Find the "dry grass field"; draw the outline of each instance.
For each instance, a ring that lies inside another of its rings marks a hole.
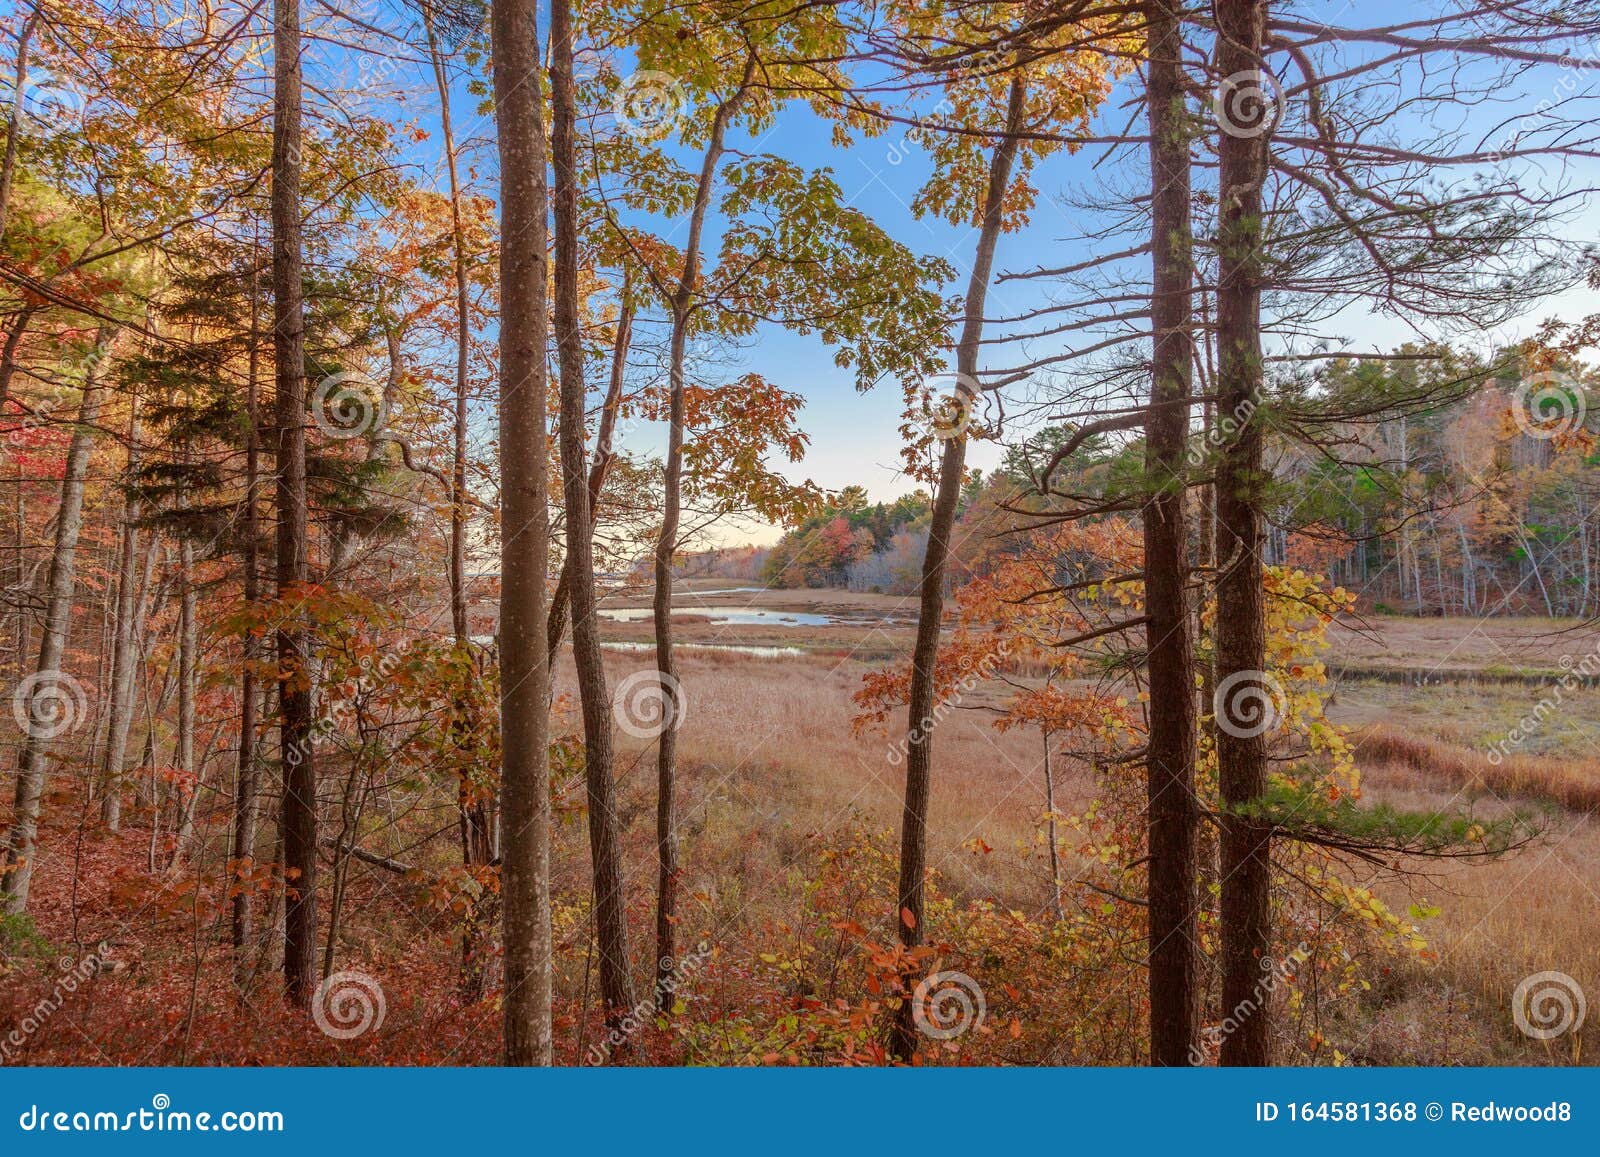
[[[1552,696],[1535,671],[1561,672],[1560,656],[1591,653],[1600,635],[1537,619],[1478,623],[1383,619],[1338,627],[1328,665],[1350,669],[1335,684],[1329,716],[1359,736],[1366,797],[1414,809],[1534,812],[1542,832],[1533,843],[1495,862],[1400,863],[1372,878],[1391,908],[1440,909],[1423,923],[1433,960],[1396,968],[1373,987],[1360,1024],[1343,1026],[1347,1055],[1358,1064],[1584,1063],[1583,1033],[1548,1044],[1525,1039],[1511,1023],[1511,993],[1525,976],[1560,971],[1600,995],[1600,771],[1600,689],[1567,689],[1518,743],[1490,756],[1510,730]],[[691,886],[718,921],[783,902],[783,875],[813,835],[852,818],[884,831],[898,826],[902,773],[888,734],[851,735],[852,696],[864,673],[903,654],[911,640],[905,600],[832,591],[715,592],[737,584],[702,581],[682,600],[683,672],[688,708],[679,746],[687,767],[683,812]],[[1041,854],[1042,754],[1036,736],[994,731],[980,695],[966,700],[938,731],[931,859],[951,894],[1040,913],[1048,902],[1048,877]],[[627,746],[619,767],[629,823],[631,872],[642,879],[650,870],[654,764],[647,744]],[[607,623],[606,637],[629,647],[610,655],[612,681],[649,666],[647,620]],[[1064,766],[1057,809],[1070,812],[1093,797],[1096,786],[1086,768]],[[831,616],[829,623],[715,622],[731,609]],[[1483,679],[1437,677],[1441,670],[1481,672]],[[606,606],[640,608],[641,601],[615,597]],[[1414,673],[1417,683],[1389,680],[1394,672]]]

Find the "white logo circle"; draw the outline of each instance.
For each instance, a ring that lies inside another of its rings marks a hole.
[[[1571,975],[1556,971],[1544,971],[1526,977],[1515,989],[1512,999],[1513,1019],[1519,1030],[1534,1040],[1552,1040],[1568,1032],[1576,1033],[1582,1028],[1586,1015],[1586,997],[1581,987]]]
[[[19,728],[33,738],[48,740],[77,727],[87,715],[87,695],[82,685],[71,675],[58,670],[44,670],[27,675],[16,687],[13,694],[13,716]]]
[[[1213,713],[1218,727],[1230,736],[1246,739],[1261,735],[1277,726],[1281,716],[1280,703],[1286,699],[1286,694],[1280,682],[1269,673],[1257,670],[1243,670],[1232,673],[1218,683],[1213,696]]]
[[[1514,421],[1524,433],[1535,439],[1548,440],[1574,432],[1583,426],[1586,415],[1586,400],[1583,389],[1567,374],[1552,371],[1531,375],[1520,382],[1513,394],[1512,404]]]
[[[1277,125],[1282,115],[1284,98],[1281,86],[1271,72],[1264,69],[1248,69],[1232,74],[1221,81],[1213,97],[1213,107],[1219,126],[1225,134],[1237,138],[1250,139],[1270,133]]]
[[[31,71],[21,91],[21,110],[24,117],[40,125],[59,124],[64,125],[78,119],[86,108],[88,103],[82,92],[73,84],[48,71]]]
[[[330,439],[345,440],[360,436],[372,430],[378,421],[378,405],[374,400],[370,383],[364,375],[354,372],[341,372],[322,378],[312,394],[312,412],[315,423]]]
[[[917,422],[938,440],[945,441],[964,435],[971,425],[980,393],[977,383],[966,375],[958,373],[937,374],[923,383],[917,392]]]
[[[912,997],[913,1022],[923,1035],[936,1040],[951,1040],[981,1026],[986,1016],[986,1000],[981,986],[969,975],[956,971],[945,971],[932,974],[919,983]]]
[[[614,98],[613,111],[623,130],[641,140],[656,140],[668,135],[684,118],[687,107],[687,98],[681,83],[671,74],[654,70],[638,70],[625,79]]]
[[[613,715],[619,727],[633,738],[652,739],[667,731],[676,730],[683,724],[687,707],[680,680],[653,669],[647,669],[630,674],[618,683],[613,698]]]
[[[316,988],[312,1003],[312,1014],[315,1024],[325,1035],[338,1040],[351,1040],[382,1027],[386,1012],[386,1002],[380,983],[373,977],[361,971],[347,970],[331,974]]]

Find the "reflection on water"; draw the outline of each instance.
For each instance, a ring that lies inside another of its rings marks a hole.
[[[786,627],[821,626],[845,623],[849,621],[823,614],[758,608],[703,607],[688,609],[675,609],[675,615],[690,615],[708,618],[712,625],[760,625]],[[640,622],[652,620],[653,614],[650,608],[624,608],[620,609],[603,609],[598,612],[603,618],[623,622]]]
[[[733,652],[764,658],[776,658],[805,655],[805,649],[793,646],[768,646],[751,644],[687,643],[675,643],[674,649],[681,651]],[[654,652],[654,643],[640,642],[602,642],[602,649],[625,652]]]

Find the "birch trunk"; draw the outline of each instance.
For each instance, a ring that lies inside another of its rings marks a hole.
[[[1,882],[7,911],[14,914],[26,911],[37,852],[37,832],[51,740],[81,724],[84,710],[83,689],[62,667],[76,585],[76,553],[81,531],[85,485],[93,449],[94,429],[102,404],[101,370],[116,331],[104,324],[99,330],[84,384],[78,419],[67,453],[54,546],[47,580],[44,630],[34,675],[19,687],[18,694],[24,695],[24,717],[29,721],[19,758],[12,825],[6,843],[6,872]]]
[[[101,771],[106,790],[102,802],[102,820],[112,833],[120,830],[123,778],[134,706],[134,686],[137,669],[138,643],[135,632],[138,613],[138,566],[140,501],[132,495],[125,502],[119,554],[107,746]],[[139,417],[139,399],[136,389],[130,400],[127,476],[135,477],[139,469],[141,428]]]

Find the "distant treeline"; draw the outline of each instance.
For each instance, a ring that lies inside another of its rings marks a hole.
[[[1366,608],[1416,614],[1592,616],[1600,612],[1600,455],[1580,424],[1586,400],[1597,384],[1593,371],[1575,362],[1541,375],[1542,397],[1528,398],[1521,366],[1502,357],[1488,363],[1458,352],[1441,351],[1437,357],[1402,363],[1346,362],[1326,367],[1312,388],[1319,396],[1381,397],[1429,377],[1435,402],[1383,420],[1325,428],[1322,454],[1273,432],[1268,459],[1275,481],[1263,549],[1265,559],[1326,574],[1358,595]],[[846,587],[856,591],[908,594],[917,589],[927,537],[928,495],[918,492],[889,503],[869,503],[860,487],[850,487],[767,549],[748,545],[688,555],[681,572],[786,588]],[[1009,448],[1003,466],[987,479],[974,475],[963,495],[953,585],[986,569],[986,552],[1006,549],[971,525],[975,519],[999,520],[1028,475],[1066,436],[1052,426]],[[1143,441],[1091,438],[1078,448],[1063,471],[1083,495],[1098,494],[1139,466]],[[1268,430],[1288,420],[1307,391],[1307,383],[1280,379],[1261,404]],[[1210,489],[1201,485],[1190,496],[1197,515],[1189,520],[1197,558]],[[1208,441],[1205,428],[1196,428],[1191,464],[1198,473],[1206,470]]]
[[[687,555],[679,570],[685,577],[710,576],[780,588],[846,588],[863,592],[908,593],[917,585],[926,541],[926,525],[930,504],[926,493],[909,494],[889,503],[869,503],[864,488],[850,486],[768,548],[745,546],[707,550]]]

